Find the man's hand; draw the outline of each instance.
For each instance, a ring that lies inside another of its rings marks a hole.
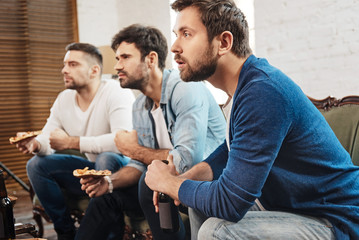
[[[173,156],[169,155],[167,159],[168,161],[168,165],[158,160],[154,160],[151,165],[148,166],[148,168],[145,179],[146,184],[154,191],[153,198],[153,203],[155,207],[155,211],[158,212],[158,192],[162,192],[169,195],[174,199],[177,206],[180,204],[177,193],[178,193],[178,189],[173,188],[170,190],[167,190],[165,185],[168,185],[169,179],[174,179],[178,174],[175,167],[173,163]],[[180,183],[184,182],[180,179]],[[174,189],[173,193],[170,192]],[[168,186],[172,187],[171,185]]]
[[[35,139],[35,135],[34,137],[28,138],[25,139],[19,142],[15,145],[19,150],[21,152],[24,154],[26,154],[34,152],[39,151],[40,147],[40,144]],[[24,132],[18,132],[17,135],[19,137],[24,136],[22,135],[27,134]]]
[[[81,178],[80,183],[82,184],[81,189],[85,191],[91,198],[97,197],[107,193],[108,191],[109,184],[108,183],[105,179],[104,177],[97,178],[91,177],[87,177],[85,178]]]
[[[137,131],[135,130],[129,131],[121,130],[117,132],[114,140],[118,150],[123,154],[131,158],[133,158],[133,152],[136,151],[136,147],[138,147],[139,146],[138,141]]]
[[[58,128],[56,129],[50,133],[50,135],[49,139],[51,148],[56,150],[75,149],[79,149],[79,138],[77,137],[70,137],[66,132]]]

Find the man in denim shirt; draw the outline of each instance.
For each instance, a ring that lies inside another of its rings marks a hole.
[[[225,139],[225,122],[224,117],[218,105],[209,91],[202,83],[186,83],[181,81],[178,70],[164,70],[167,48],[166,40],[158,29],[137,25],[132,25],[120,31],[113,39],[112,47],[116,52],[117,63],[115,68],[118,72],[120,82],[122,87],[140,90],[143,94],[139,95],[133,106],[133,120],[134,130],[130,132],[126,131],[119,131],[116,136],[115,141],[120,152],[132,159],[129,164],[108,178],[94,179],[81,179],[82,187],[90,197],[98,197],[92,199],[88,208],[77,235],[77,239],[100,239],[111,238],[122,239],[123,229],[123,210],[136,211],[141,206],[152,231],[154,239],[184,239],[185,235],[184,227],[182,221],[179,232],[172,234],[162,233],[159,224],[159,218],[152,203],[153,193],[144,182],[146,166],[156,159],[167,159],[169,155],[173,156],[173,162],[178,173],[183,173],[208,156]],[[195,97],[200,94],[203,98]]]

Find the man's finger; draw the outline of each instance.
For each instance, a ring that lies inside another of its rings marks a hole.
[[[96,194],[97,190],[97,186],[95,185],[91,185],[87,187],[86,192],[90,197],[92,197]]]
[[[155,212],[158,213],[159,212],[158,201],[158,193],[159,192],[155,191],[153,193],[153,203],[155,208]]]

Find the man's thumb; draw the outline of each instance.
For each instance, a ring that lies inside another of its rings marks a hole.
[[[168,164],[169,165],[173,165],[173,155],[171,154],[169,154],[167,158]]]

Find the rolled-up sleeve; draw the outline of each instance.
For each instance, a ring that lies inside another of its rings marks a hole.
[[[176,109],[176,122],[169,123],[169,130],[173,139],[172,140],[174,147],[170,152],[173,156],[174,165],[179,173],[182,173],[190,169],[193,165],[198,163],[203,160],[208,123],[208,112],[209,108],[208,103],[205,98],[196,97],[204,91],[205,86],[201,83],[179,83],[174,90],[171,103],[172,109]]]

